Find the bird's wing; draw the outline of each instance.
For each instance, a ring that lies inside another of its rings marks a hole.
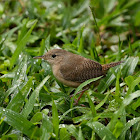
[[[60,70],[60,72],[64,79],[69,81],[78,82],[82,83],[83,82],[89,79],[90,79],[101,76],[102,75],[103,75],[102,71],[102,67],[100,63],[99,65],[99,63],[89,59],[86,59],[80,63],[76,64],[75,63],[67,64],[67,67],[66,65],[61,67]]]

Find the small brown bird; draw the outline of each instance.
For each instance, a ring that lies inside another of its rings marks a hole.
[[[103,65],[97,62],[83,57],[79,55],[74,54],[65,50],[59,49],[55,49],[48,51],[45,55],[41,56],[37,56],[33,58],[38,59],[43,59],[47,61],[50,65],[52,68],[53,73],[56,78],[57,79],[65,85],[72,87],[77,87],[83,82],[89,79],[95,78],[100,76],[105,75],[105,74],[109,68],[119,65],[122,61],[112,63]]]

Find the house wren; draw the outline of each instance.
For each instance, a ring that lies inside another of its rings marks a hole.
[[[37,56],[33,58],[38,59],[43,59],[47,61],[50,65],[52,69],[53,73],[57,80],[58,80],[65,85],[72,87],[77,87],[83,82],[89,79],[95,78],[100,76],[105,75],[106,71],[110,68],[118,65],[123,62],[121,61],[103,65],[97,62],[83,57],[79,55],[74,54],[65,50],[59,49],[55,49],[48,51],[45,55],[41,56]]]

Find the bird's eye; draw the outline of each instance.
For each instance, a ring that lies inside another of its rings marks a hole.
[[[54,54],[51,56],[54,58],[57,56]]]

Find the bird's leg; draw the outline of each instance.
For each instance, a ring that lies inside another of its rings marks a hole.
[[[76,95],[80,94],[80,93],[89,89],[89,87],[86,88],[76,93]],[[69,96],[71,97],[70,98],[74,96],[74,94],[73,94]]]
[[[84,93],[85,91],[89,89],[89,85],[87,88],[83,89],[83,90],[78,92],[76,95],[80,93],[81,93],[77,100],[73,100],[75,101],[74,105],[77,105],[80,99]],[[73,96],[72,94],[71,98]]]
[[[76,101],[75,100],[75,105],[77,105],[80,99],[84,93],[86,91],[82,91],[80,95]]]

